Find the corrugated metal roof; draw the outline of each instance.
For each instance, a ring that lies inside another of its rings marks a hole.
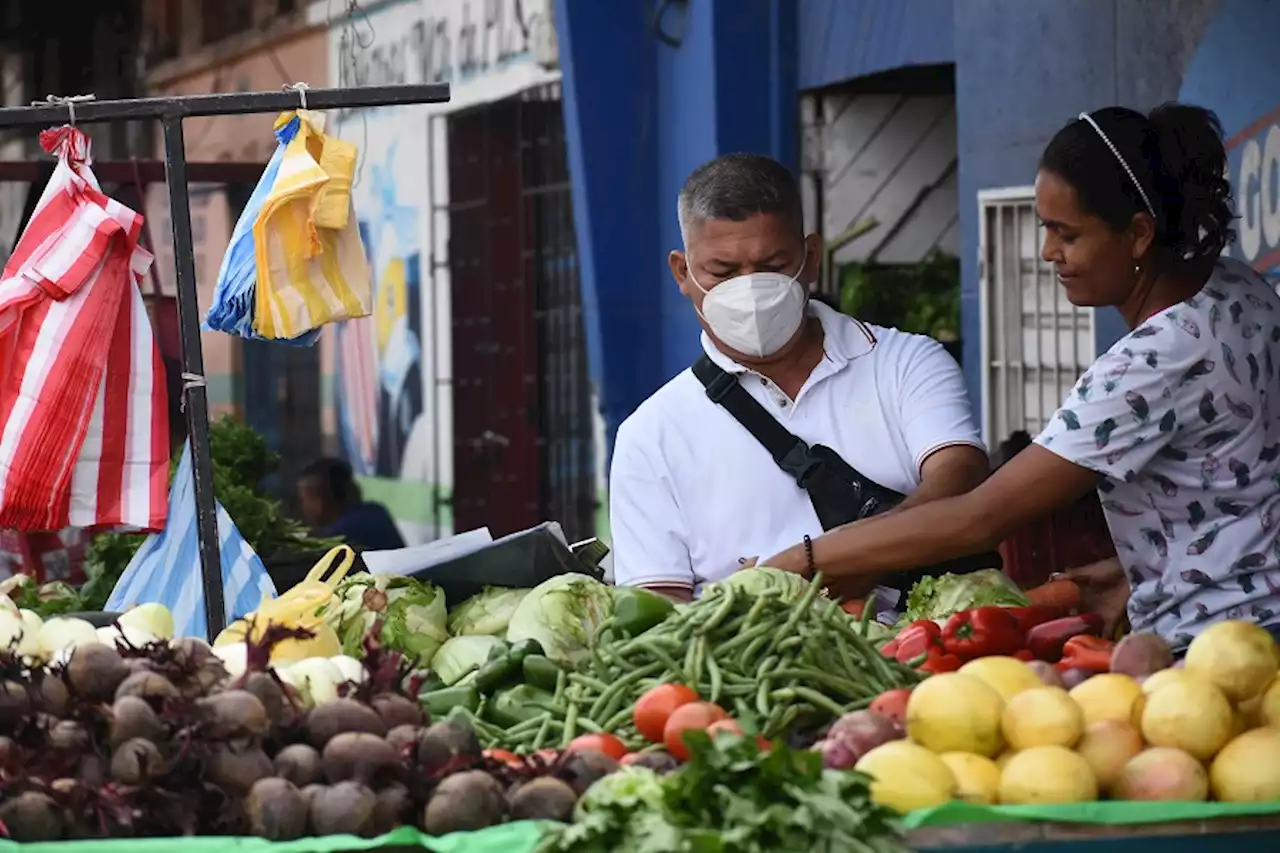
[[[955,63],[953,0],[798,0],[798,83],[801,90],[829,86],[861,77],[907,66]]]

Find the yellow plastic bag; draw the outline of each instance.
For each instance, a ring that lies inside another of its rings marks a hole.
[[[315,647],[324,651],[335,647],[339,650],[311,656],[332,656],[340,653],[340,645],[333,629],[325,623],[321,611],[333,602],[336,587],[344,578],[354,563],[355,553],[349,546],[341,545],[332,549],[316,563],[304,580],[273,600],[264,598],[256,611],[229,625],[213,642],[217,646],[246,641],[250,623],[254,625],[253,636],[258,639],[269,624],[308,629],[317,634],[310,640],[287,640],[278,645],[272,655],[272,659],[295,659],[299,649]]]
[[[257,279],[255,288],[254,331],[266,339],[293,339],[324,324],[370,315],[372,276],[352,208],[350,185],[355,165],[355,147],[323,133],[323,116],[303,110],[280,116],[276,127],[298,118],[298,132],[286,146],[276,178],[253,227]],[[345,209],[345,215],[335,214],[335,208]]]

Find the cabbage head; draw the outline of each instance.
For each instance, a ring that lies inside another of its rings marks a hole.
[[[767,591],[776,591],[781,601],[797,601],[803,597],[810,585],[809,581],[796,574],[765,566],[756,566],[735,571],[726,578],[708,585],[704,591],[704,596],[718,589],[732,588],[740,592],[758,596]]]
[[[947,574],[936,577],[924,577],[913,586],[907,598],[904,619],[908,622],[918,620],[944,620],[955,613],[982,606],[1022,607],[1029,604],[1027,597],[1009,577],[998,569],[984,569],[963,575]]]
[[[335,591],[339,600],[327,608],[324,614],[326,620],[338,633],[345,654],[358,658],[363,658],[363,638],[380,616],[384,621],[381,636],[384,645],[423,662],[429,661],[448,637],[445,595],[435,585],[407,577],[384,574],[360,574],[344,580]]]
[[[494,647],[504,645],[500,638],[486,635],[458,636],[450,638],[442,644],[431,659],[430,664],[432,670],[447,685],[454,685],[470,672],[484,665]]]
[[[465,600],[450,611],[448,617],[448,628],[451,635],[490,635],[502,637],[506,634],[511,617],[517,606],[529,591],[528,589],[494,587],[486,586],[481,592]]]
[[[600,627],[613,613],[613,596],[610,587],[584,574],[568,573],[553,577],[532,589],[518,604],[511,618],[506,638],[510,644],[529,639],[538,641],[549,658],[572,663],[581,658],[593,644]]]

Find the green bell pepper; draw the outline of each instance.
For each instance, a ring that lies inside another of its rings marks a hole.
[[[612,622],[614,628],[621,635],[627,637],[637,636],[662,622],[674,613],[674,604],[666,597],[641,588],[626,587],[615,589]]]
[[[532,654],[542,654],[542,646],[535,640],[526,640],[514,644],[499,656],[490,658],[480,669],[473,683],[481,693],[487,696],[500,688],[514,683],[521,678],[523,661]]]
[[[522,684],[497,693],[486,703],[484,716],[493,723],[503,728],[508,728],[538,717],[552,707],[555,699],[551,693],[528,684]]]
[[[424,693],[420,697],[421,704],[433,719],[446,717],[455,707],[462,707],[473,713],[479,709],[481,702],[481,696],[479,692],[474,686],[460,687],[455,686]]]
[[[555,691],[559,676],[562,671],[561,667],[544,655],[534,654],[524,658],[522,666],[522,675],[525,683],[549,692]]]

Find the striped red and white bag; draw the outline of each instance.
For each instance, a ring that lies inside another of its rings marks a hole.
[[[56,169],[0,278],[0,527],[28,531],[65,528],[162,530],[167,512],[169,437],[164,369],[138,285],[153,259],[138,243],[143,216],[103,194],[90,169],[90,141],[82,131],[66,126],[40,133],[43,149],[59,158]]]

